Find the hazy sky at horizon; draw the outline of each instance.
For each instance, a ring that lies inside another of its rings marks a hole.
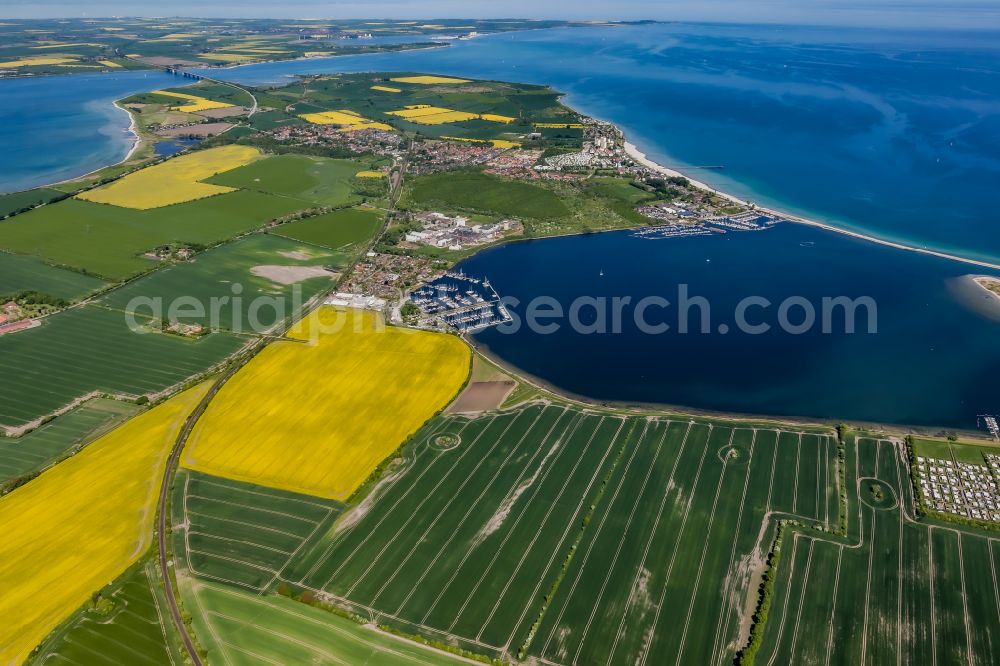
[[[532,0],[422,0],[418,3],[399,0],[286,0],[177,0],[167,3],[152,3],[133,0],[96,0],[89,2],[62,0],[4,0],[0,5],[0,18],[23,18],[141,16],[171,16],[273,18],[493,18],[497,17],[642,19],[834,25],[854,26],[1000,29],[1000,0],[672,0],[582,0],[542,3]]]

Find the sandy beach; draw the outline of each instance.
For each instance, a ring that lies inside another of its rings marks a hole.
[[[762,211],[792,222],[815,227],[901,250],[910,251],[999,271],[1000,264],[996,264],[921,247],[912,246],[853,231],[762,206],[756,206]],[[670,177],[680,176],[688,179],[694,187],[708,191],[728,200],[746,205],[747,201],[716,189],[700,181],[691,178],[682,172],[659,165],[650,159],[633,144],[625,142],[625,151],[635,162],[664,175]]]
[[[977,285],[1000,304],[1000,278],[990,276],[972,275],[974,276],[969,276]]]
[[[130,124],[127,130],[132,136],[132,144],[125,157],[116,164],[120,164],[129,160],[139,148],[142,142],[141,136],[138,130],[138,125],[135,116],[127,109],[120,105],[118,101],[114,101],[112,105],[129,115]]]

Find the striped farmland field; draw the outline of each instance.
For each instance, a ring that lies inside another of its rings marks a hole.
[[[87,666],[115,666],[123,664],[138,666],[155,666],[178,663],[180,657],[172,655],[175,650],[167,642],[164,628],[161,624],[163,609],[158,607],[153,588],[159,584],[151,560],[134,566],[117,580],[101,591],[101,597],[111,604],[110,608],[88,605],[49,636],[40,648],[32,663],[56,666],[72,665]]]
[[[378,489],[356,517],[349,511],[338,526],[281,576],[290,584],[327,593],[347,607],[374,620],[492,656],[532,655],[553,663],[632,663],[648,654],[649,664],[679,657],[710,662],[713,654],[733,656],[750,575],[749,557],[769,546],[774,524],[766,516],[790,516],[826,528],[837,523],[839,513],[835,483],[836,443],[829,435],[656,418],[632,417],[534,405],[510,412],[476,418],[447,417],[434,420],[407,451],[407,464]],[[780,477],[783,457],[798,453],[799,467]],[[790,483],[790,491],[775,492],[777,483]],[[662,604],[667,590],[673,603]]]
[[[40,327],[0,337],[0,372],[5,380],[0,385],[0,426],[19,426],[59,409],[94,392],[137,396],[164,390],[208,369],[245,345],[245,338],[222,333],[214,333],[197,340],[159,333],[138,333],[131,331],[123,313],[91,305],[71,309],[46,318]]]
[[[187,571],[206,580],[223,582],[257,592],[263,592],[276,580],[284,568],[311,539],[329,529],[341,512],[342,504],[338,502],[240,482],[181,469],[175,482],[173,499],[175,552],[185,554]]]
[[[138,407],[129,403],[101,398],[96,398],[18,438],[0,438],[0,486],[18,477],[32,473],[50,464],[106,431],[138,411]]]

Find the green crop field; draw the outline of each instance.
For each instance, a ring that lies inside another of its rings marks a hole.
[[[438,419],[410,450],[411,462],[349,528],[350,512],[334,534],[321,541],[289,571],[288,582],[332,594],[346,606],[382,622],[494,656],[513,656],[522,651],[556,663],[632,663],[648,654],[650,664],[681,659],[704,664],[718,653],[733,659],[753,564],[768,549],[774,526],[764,516],[790,516],[825,529],[837,523],[839,513],[835,484],[836,443],[826,435],[586,413],[571,409],[533,406],[508,413],[470,420],[456,417]],[[443,452],[436,443],[443,432],[456,436],[460,444]]]
[[[39,188],[6,194],[0,194],[0,219],[25,209],[62,198],[67,195],[57,190],[46,188]]]
[[[984,446],[982,441],[976,444],[965,442],[954,442],[913,437],[912,442],[914,454],[918,456],[924,456],[980,465],[984,464],[984,454],[1000,455],[1000,447],[993,443]]]
[[[273,586],[286,566],[308,542],[327,531],[344,506],[337,502],[220,478],[182,469],[175,482],[172,506],[175,524],[186,526],[174,530],[175,552],[184,553],[186,571],[203,579],[223,582],[260,593]]]
[[[129,403],[101,398],[95,398],[18,438],[0,438],[0,487],[12,480],[41,469],[102,434],[136,413],[139,408]]]
[[[0,252],[0,300],[23,291],[36,291],[67,300],[76,300],[106,285],[102,280],[76,272],[47,265],[37,258]]]
[[[488,81],[426,85],[390,80],[415,75],[411,71],[379,74],[347,74],[334,77],[316,77],[266,92],[274,100],[266,106],[284,110],[267,112],[251,119],[255,126],[271,127],[289,123],[302,123],[298,115],[325,111],[348,109],[376,122],[387,123],[404,132],[428,138],[453,137],[478,140],[513,139],[520,135],[538,131],[544,138],[535,142],[542,147],[552,145],[580,148],[582,135],[579,129],[535,129],[534,123],[576,123],[578,116],[559,101],[559,94],[549,87]],[[506,123],[477,118],[438,124],[419,124],[389,113],[413,105],[424,105],[475,114],[490,114],[512,119]],[[399,92],[372,89],[373,85],[395,89]]]
[[[260,333],[289,316],[307,300],[332,284],[334,273],[322,269],[337,263],[339,257],[325,249],[268,234],[256,234],[200,253],[192,261],[177,264],[138,279],[104,296],[100,301],[107,307],[166,319],[174,306],[177,320],[230,330]],[[254,274],[263,268],[305,267],[314,270],[306,276],[286,275],[283,282],[276,281],[263,274]],[[219,304],[213,316],[213,300]]]
[[[137,564],[100,592],[102,599],[101,605],[88,604],[49,636],[28,663],[59,665],[69,664],[101,666],[142,665],[158,666],[180,663],[176,650],[167,642],[161,622],[165,609],[159,609],[152,589],[159,584],[149,562]]]
[[[352,208],[337,211],[284,224],[275,229],[270,233],[331,248],[344,255],[352,255],[371,239],[381,227],[384,214],[381,210],[364,208]]]
[[[531,218],[558,218],[567,216],[571,213],[566,206],[552,191],[529,183],[507,180],[480,173],[463,171],[434,174],[413,179],[408,186],[406,201],[411,206],[438,207]]]
[[[996,559],[1000,554],[998,539],[980,531],[933,521],[917,521],[903,444],[883,440],[863,439],[847,450],[847,478],[850,521],[849,538],[837,540],[795,529],[783,537],[782,554],[771,612],[758,656],[757,663],[889,663],[990,664],[1000,662],[1000,646],[995,639],[1000,631],[1000,598],[998,594]],[[877,482],[884,490],[881,501],[874,501],[869,488]]]
[[[774,529],[768,517],[788,517],[829,530],[839,516],[835,486],[836,443],[829,436],[782,431],[675,423],[664,438],[632,452],[618,469],[608,488],[609,500],[599,506],[562,583],[544,615],[529,651],[559,663],[729,663],[740,646],[740,622],[745,610],[751,573],[762,563]]]
[[[309,604],[334,605],[368,622],[491,657],[542,664],[739,664],[920,662],[988,664],[1000,660],[1000,590],[995,579],[997,539],[982,531],[916,517],[904,444],[851,436],[840,445],[832,431],[659,416],[636,416],[537,403],[476,417],[437,416],[410,442],[367,496],[346,509],[341,503],[181,470],[174,485],[171,505],[173,549],[181,591],[199,639],[212,659],[227,663],[437,663],[450,657],[375,631]],[[752,621],[760,596],[766,590],[767,608]]]
[[[224,333],[214,333],[195,340],[157,332],[141,333],[130,331],[125,314],[91,305],[72,309],[43,319],[42,326],[0,337],[0,370],[5,380],[0,386],[0,426],[16,426],[31,422],[93,392],[134,395],[158,392],[206,370],[246,344],[245,338]]]
[[[148,210],[137,210],[73,199],[42,207],[0,222],[0,248],[36,256],[50,262],[88,271],[113,280],[118,280],[156,267],[156,262],[142,257],[143,253],[165,244],[211,244],[261,226],[273,219],[312,205],[302,200],[251,191],[237,191],[189,202]]]
[[[23,19],[0,22],[0,62],[40,55],[37,39],[49,48],[41,54],[57,53],[68,57],[51,64],[21,64],[5,69],[3,76],[31,74],[74,74],[158,66],[173,64],[190,66],[221,65],[269,60],[287,60],[316,54],[343,55],[395,51],[436,46],[426,38],[477,31],[481,33],[589,24],[562,21],[453,19],[436,19],[432,25],[413,21],[368,21],[363,19],[309,20],[228,18],[222,19],[176,19],[128,17],[79,20]],[[340,30],[351,34],[370,33],[381,37],[394,36],[391,43],[335,39]],[[232,88],[215,91],[212,84],[201,84],[213,99],[225,99],[227,89],[232,95]],[[325,32],[310,39],[302,39],[302,28]],[[113,68],[101,62],[109,60],[118,66]],[[131,60],[119,56],[123,53],[130,55]]]
[[[209,663],[223,663],[238,666],[262,664],[335,664],[339,666],[359,666],[363,664],[382,666],[453,666],[463,662],[448,655],[361,625],[353,621],[281,596],[260,596],[223,585],[194,580],[189,583],[191,591],[185,596],[196,610],[194,626],[208,653]]]
[[[212,177],[204,181],[213,184],[301,199],[322,206],[342,206],[358,201],[358,197],[352,193],[352,182],[356,173],[366,168],[361,162],[344,160],[290,154],[269,157]]]

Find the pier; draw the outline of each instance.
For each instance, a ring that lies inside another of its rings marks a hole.
[[[994,439],[1000,441],[1000,425],[996,416],[983,414],[984,415],[979,415],[978,419]]]
[[[461,272],[446,272],[443,276],[413,291],[410,295],[410,299],[424,314],[435,318],[458,331],[470,333],[511,321],[511,316],[501,302],[499,296],[488,280],[468,276]]]

